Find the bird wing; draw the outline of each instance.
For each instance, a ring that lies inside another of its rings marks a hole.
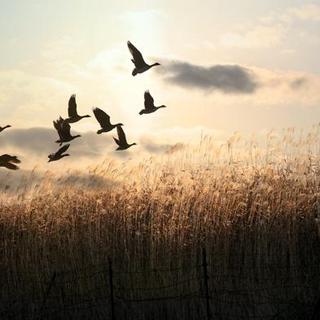
[[[72,95],[69,100],[68,105],[68,114],[69,118],[79,117],[78,116],[77,109],[76,96],[74,95]]]
[[[133,58],[132,62],[134,63],[137,68],[144,66],[146,63],[140,51],[129,41],[128,40],[127,44],[130,52]]]
[[[121,145],[119,140],[118,139],[113,137],[114,140],[119,147]]]
[[[72,138],[72,137],[70,132],[71,128],[70,124],[66,121],[62,119],[61,126],[61,133],[63,138],[67,139]]]
[[[6,154],[0,156],[0,161],[5,162],[21,163],[21,161],[15,156],[13,156]]]
[[[149,91],[145,91],[144,96],[144,101],[145,109],[150,109],[154,107],[154,100]]]
[[[121,126],[118,125],[117,128],[117,132],[120,144],[127,144],[126,136]]]
[[[102,110],[98,108],[94,108],[93,111],[95,117],[99,123],[102,128],[109,128],[107,127],[111,126],[110,120],[110,116]]]
[[[64,139],[63,138],[62,129],[61,125],[63,120],[60,116],[60,118],[58,120],[54,121],[53,122],[54,127],[56,130],[59,136],[60,140]]]
[[[65,152],[67,151],[70,146],[70,144],[67,144],[65,145],[58,150],[55,154],[56,156],[60,156]]]
[[[17,170],[20,168],[18,166],[12,163],[8,162],[7,164],[6,162],[4,166],[8,169],[13,170]]]

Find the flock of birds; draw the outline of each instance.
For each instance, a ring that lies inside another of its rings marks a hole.
[[[70,146],[69,142],[81,136],[71,134],[71,128],[70,124],[75,123],[85,118],[92,117],[89,115],[80,116],[77,111],[76,95],[72,95],[69,100],[68,105],[68,118],[64,119],[60,116],[58,120],[52,122],[60,138],[55,142],[60,144],[60,148],[55,152],[48,156],[50,162],[59,160],[64,157],[69,156],[66,152]],[[93,113],[101,128],[96,132],[99,134],[109,132],[116,128],[117,130],[117,138],[113,138],[118,147],[116,150],[126,150],[137,143],[128,143],[125,133],[122,127],[123,123],[112,124],[110,120],[110,116],[105,112],[99,108],[94,108]],[[150,65],[146,63],[140,51],[128,40],[127,45],[132,56],[131,60],[135,66],[132,72],[133,76],[145,72],[151,68],[160,65],[158,62]],[[139,115],[152,113],[159,109],[166,107],[165,105],[157,106],[154,105],[154,100],[149,91],[145,91],[144,96],[144,108],[139,113]],[[8,169],[15,170],[20,168],[16,165],[22,162],[17,157],[6,154],[0,156],[0,166]],[[6,129],[12,127],[9,125],[2,127],[0,125],[0,133]]]

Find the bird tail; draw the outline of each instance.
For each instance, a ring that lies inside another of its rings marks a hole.
[[[136,67],[132,72],[132,76],[136,76],[137,74],[137,72]]]
[[[142,109],[139,113],[139,115],[142,115],[144,113]]]

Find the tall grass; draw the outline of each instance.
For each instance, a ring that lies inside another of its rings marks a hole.
[[[256,139],[244,140],[237,133],[224,144],[219,144],[209,137],[203,138],[198,146],[176,145],[163,154],[141,160],[132,160],[128,162],[110,161],[88,169],[88,173],[70,172],[61,175],[28,173],[14,190],[4,181],[0,181],[0,267],[2,314],[21,319],[37,314],[50,278],[56,272],[71,270],[67,276],[60,278],[64,299],[59,290],[54,292],[56,298],[51,304],[58,308],[65,306],[66,300],[75,301],[91,292],[98,294],[101,283],[107,283],[106,274],[86,277],[97,269],[103,268],[111,256],[115,271],[143,271],[133,279],[124,275],[117,278],[117,285],[130,284],[137,287],[165,285],[177,279],[192,275],[192,267],[201,264],[201,248],[207,248],[209,262],[211,294],[217,296],[212,305],[222,320],[232,310],[245,319],[247,314],[264,314],[282,312],[288,313],[291,309],[283,311],[279,302],[284,300],[289,304],[299,300],[302,312],[306,312],[305,306],[316,302],[319,284],[320,241],[318,204],[320,191],[319,176],[319,130],[316,126],[309,134],[297,134],[291,129],[278,136],[271,132],[261,142]],[[146,307],[130,306],[131,316],[121,312],[121,318],[151,319],[198,319],[204,307],[202,302],[193,301],[186,304],[171,302]],[[150,271],[158,268],[181,268],[177,273],[150,277]],[[72,310],[67,317],[88,318],[91,311],[83,310],[79,307]],[[97,311],[96,317],[105,318],[109,313],[107,303]],[[227,292],[234,289],[246,291],[243,295],[233,297]],[[257,303],[267,295],[269,303],[257,310]],[[192,291],[199,285],[191,282],[184,287],[184,291]],[[176,287],[162,293],[168,295],[177,293]],[[147,295],[152,296],[159,294],[151,290]],[[77,280],[69,283],[70,277]],[[126,304],[121,310],[129,308]]]

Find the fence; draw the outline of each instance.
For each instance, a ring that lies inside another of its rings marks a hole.
[[[288,275],[282,279],[276,276],[277,280],[281,285],[276,286],[271,283],[274,278],[259,278],[263,283],[270,282],[271,286],[260,286],[234,288],[231,282],[246,280],[248,276],[233,275],[228,273],[222,274],[213,274],[212,269],[208,263],[206,250],[202,249],[202,262],[194,266],[171,268],[157,268],[149,270],[141,270],[127,271],[115,270],[111,259],[104,265],[84,270],[71,270],[54,272],[43,286],[42,296],[37,299],[24,296],[16,297],[16,301],[1,301],[0,319],[30,319],[34,320],[47,319],[88,319],[86,318],[119,320],[126,319],[202,319],[210,320],[219,319],[259,319],[263,320],[282,319],[303,319],[315,320],[320,318],[320,292],[318,279],[300,279],[296,274],[292,280]],[[138,278],[139,286],[134,284]],[[76,287],[81,281],[83,286]],[[150,284],[141,286],[141,282]],[[278,291],[283,296],[277,296]]]

